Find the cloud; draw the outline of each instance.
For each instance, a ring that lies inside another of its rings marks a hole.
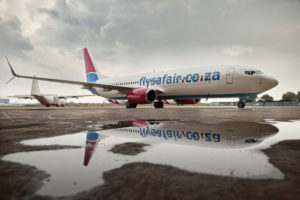
[[[292,52],[297,48],[294,42],[300,30],[294,27],[299,24],[298,8],[289,1],[265,1],[261,2],[255,1],[210,1],[204,3],[200,1],[155,1],[150,3],[146,1],[91,1],[87,2],[77,1],[56,1],[54,7],[49,9],[39,9],[41,13],[47,14],[49,18],[36,33],[41,43],[57,47],[76,49],[87,46],[95,50],[97,57],[114,62],[114,55],[119,54],[120,43],[122,48],[126,46],[124,54],[142,56],[159,54],[163,51],[172,53],[184,51],[186,52],[209,49],[222,49],[227,46],[236,45],[272,48],[277,51],[288,50]]]
[[[21,31],[20,26],[20,22],[16,16],[10,16],[6,18],[0,18],[0,36],[1,40],[0,55],[5,55],[9,56],[12,55],[22,57],[24,57],[24,51],[27,51],[33,49],[33,47],[31,43],[30,42],[29,38],[23,37]]]
[[[181,68],[190,66],[195,67],[203,65],[226,64],[237,64],[252,65],[278,78],[280,82],[276,94],[289,89],[297,90],[296,85],[300,85],[295,72],[299,72],[300,54],[299,38],[300,32],[300,22],[299,1],[291,0],[287,1],[275,0],[260,1],[256,0],[199,1],[189,0],[163,0],[149,1],[131,0],[127,1],[115,0],[92,1],[73,0],[38,1],[30,1],[2,0],[5,4],[0,11],[11,16],[7,19],[1,19],[1,39],[0,54],[7,52],[19,59],[26,59],[21,57],[27,56],[28,71],[56,76],[66,75],[71,79],[82,78],[83,63],[82,48],[88,47],[96,62],[106,74],[122,74],[149,71],[153,69]],[[294,87],[288,87],[289,83]]]
[[[243,54],[251,54],[253,52],[253,48],[246,46],[234,45],[229,47],[228,47],[223,50],[224,54],[230,56],[241,56]]]

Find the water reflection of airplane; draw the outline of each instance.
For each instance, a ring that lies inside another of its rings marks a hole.
[[[277,134],[278,130],[274,125],[254,122],[232,122],[210,123],[203,123],[195,121],[186,122],[182,121],[179,122],[175,121],[155,121],[135,120],[128,123],[121,122],[123,123],[117,128],[105,130],[88,132],[87,134],[85,154],[84,161],[84,165],[87,166],[92,155],[99,141],[103,138],[112,136],[135,139],[140,139],[144,142],[155,143],[169,143],[181,145],[215,148],[244,148],[252,146],[261,142],[267,137]]]

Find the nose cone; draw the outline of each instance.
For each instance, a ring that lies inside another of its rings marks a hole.
[[[266,75],[263,79],[262,77],[262,90],[265,91],[270,89],[278,85],[279,82],[275,78],[267,76]]]

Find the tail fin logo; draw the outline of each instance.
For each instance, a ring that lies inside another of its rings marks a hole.
[[[86,72],[87,82],[97,82],[95,81],[99,80],[98,74],[91,59],[89,54],[87,48],[84,48],[83,50],[84,54],[85,66]]]

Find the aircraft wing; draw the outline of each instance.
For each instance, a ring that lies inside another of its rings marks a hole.
[[[60,95],[57,97],[61,99],[72,98],[76,98],[90,96],[97,96],[95,95],[66,95],[68,96],[64,95],[66,96],[62,95]]]
[[[9,61],[7,57],[5,57],[10,69],[13,76],[21,78],[32,79],[40,80],[44,81],[55,82],[63,83],[76,85],[80,85],[87,89],[93,87],[102,88],[106,90],[116,90],[120,92],[121,93],[126,93],[135,88],[129,87],[119,86],[102,84],[96,83],[91,83],[78,81],[74,81],[59,79],[47,78],[43,77],[31,76],[27,76],[16,74]]]
[[[16,95],[12,96],[7,96],[10,97],[16,98],[27,99],[34,99],[34,96],[30,95]]]

